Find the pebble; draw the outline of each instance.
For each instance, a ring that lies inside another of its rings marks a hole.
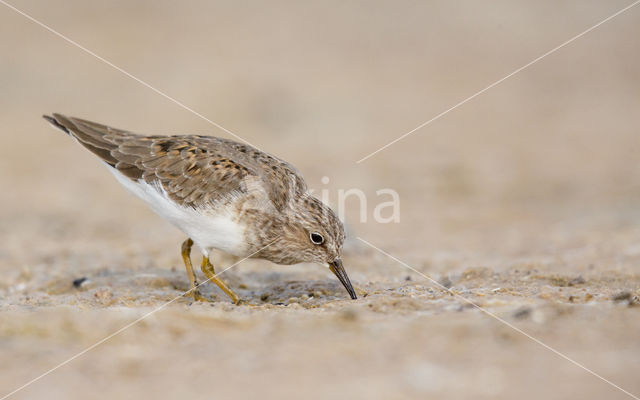
[[[527,318],[531,315],[532,311],[533,310],[529,307],[522,307],[517,310],[513,313],[513,317],[517,319],[523,319]]]
[[[627,300],[627,301],[631,300],[632,296],[631,292],[625,291],[618,293],[612,297],[612,300],[618,302],[624,301]]]
[[[571,280],[568,284],[568,286],[573,286],[583,284],[586,282],[584,278],[580,275],[575,278]]]
[[[441,278],[439,282],[442,286],[448,289],[452,287],[454,285],[448,276],[444,276],[446,277]]]
[[[82,277],[74,280],[73,281],[73,287],[78,289],[81,288],[84,283],[88,281],[88,278],[86,277]]]

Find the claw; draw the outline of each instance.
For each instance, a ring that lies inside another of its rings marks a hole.
[[[199,291],[195,290],[197,291],[193,291],[192,294],[191,294],[194,300],[195,301],[206,302],[210,302],[212,301],[199,293]]]

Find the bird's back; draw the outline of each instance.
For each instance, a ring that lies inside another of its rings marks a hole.
[[[161,188],[172,201],[181,206],[198,209],[210,207],[220,201],[233,196],[241,196],[258,191],[264,193],[266,198],[278,210],[285,209],[293,197],[306,192],[306,186],[300,173],[290,164],[249,145],[222,138],[195,135],[145,136],[80,119],[57,114],[43,117],[52,124],[67,133],[116,171],[131,181],[142,182]]]

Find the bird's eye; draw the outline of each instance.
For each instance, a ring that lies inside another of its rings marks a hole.
[[[315,232],[311,232],[313,233],[310,233],[310,239],[314,244],[319,245],[323,243],[324,241],[324,237],[320,234]]]

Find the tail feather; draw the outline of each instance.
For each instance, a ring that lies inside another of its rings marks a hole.
[[[43,115],[43,118],[49,122],[52,126],[59,129],[68,134],[70,134],[70,131],[63,125],[58,122],[54,117],[47,115]]]
[[[118,160],[111,154],[111,150],[117,148],[118,144],[109,135],[117,132],[110,132],[109,128],[105,126],[74,118],[55,113],[54,112],[53,116],[43,115],[43,118],[49,122],[53,126],[61,130],[74,138],[87,149],[98,156],[105,162],[113,167],[117,164]]]

